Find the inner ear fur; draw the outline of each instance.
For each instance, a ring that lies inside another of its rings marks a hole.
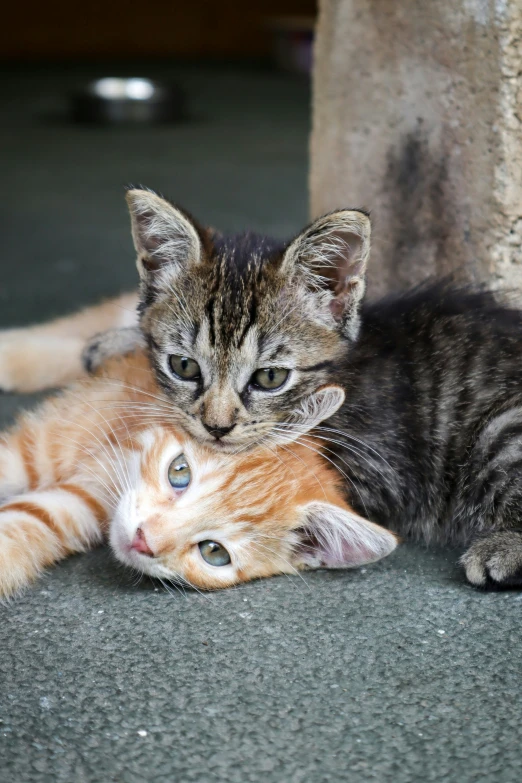
[[[348,508],[325,502],[316,501],[308,504],[301,509],[300,525],[294,532],[296,539],[294,551],[294,564],[299,567],[312,568],[352,568],[376,561],[390,554],[397,546],[398,540],[392,532],[358,515]]]
[[[145,189],[133,188],[127,191],[126,197],[131,219],[132,236],[137,254],[137,265],[141,277],[145,277],[166,267],[179,268],[202,261],[206,234],[190,215],[152,191]]]
[[[292,241],[285,251],[282,262],[282,270],[285,275],[301,274],[311,288],[330,291],[332,295],[330,306],[332,313],[348,337],[355,338],[358,330],[358,306],[365,292],[365,274],[370,251],[371,225],[369,214],[361,210],[337,210],[316,220]]]
[[[342,386],[330,384],[321,387],[314,392],[303,398],[295,409],[288,421],[293,425],[296,432],[307,432],[312,429],[323,421],[329,419],[342,405],[345,399],[345,392]]]

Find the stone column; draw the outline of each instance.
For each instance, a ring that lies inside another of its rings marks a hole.
[[[316,42],[310,184],[312,217],[340,207],[365,206],[371,210],[374,225],[373,252],[369,272],[369,293],[378,294],[413,284],[429,276],[453,272],[463,280],[487,281],[493,287],[522,287],[522,0],[321,0]]]

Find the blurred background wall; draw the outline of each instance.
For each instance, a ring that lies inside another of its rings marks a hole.
[[[196,58],[205,57],[234,58],[267,56],[271,46],[270,30],[266,20],[271,17],[315,14],[315,0],[207,0],[150,0],[146,3],[130,0],[91,1],[73,4],[68,0],[52,0],[46,3],[31,1],[11,5],[0,32],[0,59],[126,58],[139,56]]]
[[[123,187],[133,181],[154,188],[188,209],[203,222],[228,232],[250,229],[285,238],[299,230],[308,218],[308,150],[310,122],[309,73],[314,0],[200,0],[139,2],[118,0],[77,3],[54,0],[43,4],[29,0],[4,10],[0,30],[0,78],[3,89],[2,122],[0,126],[0,164],[3,188],[0,209],[0,232],[3,250],[0,260],[0,326],[11,326],[48,318],[136,286],[137,277]],[[101,125],[73,121],[70,96],[97,78],[116,75],[146,77],[179,87],[185,108],[179,121],[166,123]],[[292,41],[296,41],[302,73],[291,73]],[[275,15],[283,17],[277,34],[269,20]],[[302,17],[308,18],[308,34],[302,31]]]

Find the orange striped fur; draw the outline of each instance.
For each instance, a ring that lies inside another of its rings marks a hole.
[[[32,326],[0,331],[0,389],[4,391],[32,392],[48,388],[58,388],[83,376],[82,354],[88,340],[98,333],[108,330],[137,325],[137,292],[122,295],[50,322]]]
[[[394,535],[355,515],[349,508],[338,485],[338,475],[322,457],[310,436],[286,446],[233,455],[215,453],[188,437],[176,421],[176,411],[155,384],[144,354],[112,360],[96,378],[86,379],[44,403],[35,412],[23,414],[16,426],[0,438],[0,497],[8,498],[0,508],[0,597],[8,597],[36,577],[41,570],[69,554],[86,550],[108,538],[118,560],[160,579],[177,579],[200,588],[213,589],[259,577],[317,566],[349,566],[378,559],[396,546]],[[173,490],[168,480],[168,467],[179,454],[184,454],[193,478],[185,491]],[[208,540],[217,542],[228,551],[231,563],[218,567],[205,561],[198,544]]]

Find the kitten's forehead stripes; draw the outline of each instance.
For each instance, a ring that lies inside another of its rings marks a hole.
[[[284,359],[289,356],[291,356],[291,351],[285,346],[279,346],[274,349],[268,358],[268,362],[274,362],[278,359]],[[259,348],[261,354],[263,351],[263,340],[261,340]]]
[[[315,372],[327,369],[331,369],[335,367],[337,363],[331,360],[325,360],[314,365],[297,367],[296,370],[303,372]]]
[[[249,233],[233,237],[222,238],[215,244],[213,256],[210,260],[210,275],[208,299],[205,311],[209,326],[209,339],[213,348],[217,345],[239,348],[244,342],[249,331],[256,324],[262,284],[264,280],[264,268],[276,259],[281,257],[283,246],[268,238]]]

